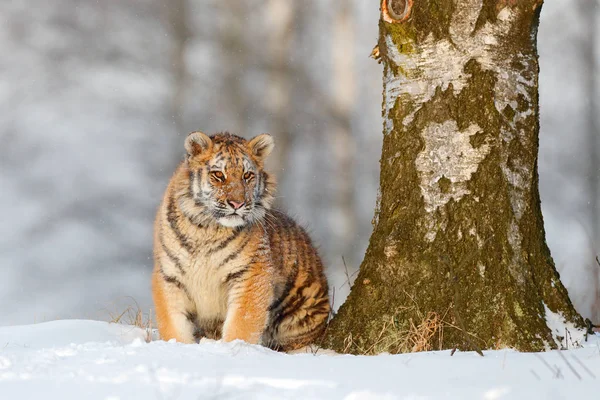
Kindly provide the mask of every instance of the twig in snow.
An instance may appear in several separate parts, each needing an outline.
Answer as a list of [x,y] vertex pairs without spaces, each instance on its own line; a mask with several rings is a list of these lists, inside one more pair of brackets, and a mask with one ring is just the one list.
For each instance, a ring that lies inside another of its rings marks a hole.
[[569,330],[565,327],[565,338],[566,348],[568,351],[568,342],[570,339],[572,347],[573,348],[581,347],[581,346],[579,342],[574,342],[571,334]]
[[349,274],[348,268],[343,255],[342,257],[343,265],[344,265],[345,273],[347,279],[346,280],[340,287],[340,288],[346,284],[348,284],[350,290],[352,289],[351,278],[359,272],[359,269],[354,272],[355,273]]
[[335,317],[336,314],[334,310],[335,300],[335,287],[333,287],[332,290],[332,298],[330,304],[330,309],[328,318],[328,322],[334,317]]
[[541,380],[540,376],[532,369],[530,369],[531,373],[539,380]]

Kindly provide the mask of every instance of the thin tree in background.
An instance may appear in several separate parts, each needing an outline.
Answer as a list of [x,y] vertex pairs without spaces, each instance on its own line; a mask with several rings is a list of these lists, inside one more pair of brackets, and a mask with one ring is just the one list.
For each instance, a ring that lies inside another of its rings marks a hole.
[[274,166],[272,170],[276,172],[279,181],[285,182],[286,167],[288,163],[291,138],[290,134],[291,94],[293,85],[291,78],[292,74],[290,62],[290,52],[294,31],[295,3],[287,0],[269,0],[265,8],[269,29],[269,62],[267,66],[269,75],[267,93],[264,97],[265,107],[271,118],[271,128],[270,133],[276,137],[277,150],[271,157],[270,163]]
[[241,72],[248,61],[248,47],[245,42],[246,33],[244,29],[248,3],[240,1],[222,1],[217,3],[218,11],[230,21],[220,27],[218,34],[222,60],[221,64],[222,68],[223,93],[221,98],[222,104],[218,105],[227,109],[232,117],[227,129],[238,134],[244,132],[249,119],[246,90]]
[[383,0],[378,51],[384,66],[384,139],[381,159],[380,190],[372,237],[358,277],[348,299],[331,322],[323,344],[339,351],[368,354],[446,348],[470,350],[510,347],[529,352],[560,346],[565,332],[552,332],[545,318],[561,319],[573,326],[584,326],[581,318],[575,310],[553,264],[546,242],[539,198],[537,167],[539,122],[538,113],[538,64],[536,37],[542,1],[455,0],[449,1]]
[[[600,206],[599,202],[600,190],[600,143],[597,117],[598,107],[598,96],[596,75],[597,71],[597,60],[596,37],[598,33],[597,24],[597,17],[598,2],[594,0],[588,0],[580,4],[580,12],[583,18],[587,20],[586,24],[588,31],[583,40],[582,53],[586,65],[585,70],[588,107],[588,131],[589,167],[587,179],[589,187],[589,197],[592,243],[594,247],[593,252],[597,254],[600,248]],[[595,297],[592,306],[592,317],[600,321],[600,270],[596,260],[590,260],[591,264],[590,276],[592,277]]]
[[174,48],[172,57],[173,73],[173,88],[172,113],[175,126],[177,132],[181,133],[185,132],[183,120],[183,110],[185,99],[185,93],[187,78],[187,72],[185,55],[186,49],[186,42],[190,36],[188,25],[187,16],[188,5],[186,0],[172,0],[169,7],[167,8],[170,25],[174,40]]
[[352,114],[355,101],[356,79],[355,75],[352,3],[345,0],[336,7],[336,12],[332,26],[332,52],[333,72],[331,81],[332,105],[332,114],[336,117],[331,120],[332,127],[329,133],[336,179],[336,189],[333,194],[332,223],[335,227],[333,232],[335,237],[332,253],[348,257],[353,255],[354,242],[353,238],[357,229],[354,186],[353,178],[356,155],[356,139],[352,136],[351,123]]

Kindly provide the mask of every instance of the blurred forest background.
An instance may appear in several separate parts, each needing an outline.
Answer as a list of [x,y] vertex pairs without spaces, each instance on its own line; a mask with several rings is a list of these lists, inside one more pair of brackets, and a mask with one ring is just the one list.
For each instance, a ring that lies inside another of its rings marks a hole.
[[[145,311],[151,308],[150,289],[152,226],[155,210],[172,171],[183,155],[183,139],[192,129],[212,133],[225,130],[247,137],[269,131],[277,141],[269,167],[280,178],[278,204],[307,226],[321,249],[338,307],[350,290],[346,278],[358,269],[368,242],[378,186],[378,168],[382,142],[381,97],[381,66],[368,57],[378,38],[378,1],[284,0],[104,0],[98,1],[58,0],[2,0],[0,8],[0,325],[33,323],[58,318],[107,318],[135,300]],[[541,126],[539,171],[542,203],[549,246],[574,303],[583,315],[600,322],[600,268],[594,258],[600,250],[600,159],[598,75],[598,6],[594,0],[545,0],[539,29]]]

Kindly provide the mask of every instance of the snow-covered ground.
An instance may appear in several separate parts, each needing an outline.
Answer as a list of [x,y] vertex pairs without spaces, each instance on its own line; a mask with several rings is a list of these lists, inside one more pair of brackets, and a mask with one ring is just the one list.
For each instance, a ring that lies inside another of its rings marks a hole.
[[593,337],[579,349],[535,354],[519,353],[510,350],[486,351],[484,358],[472,352],[450,354],[446,351],[372,357],[343,355],[283,354],[241,342],[226,343],[210,342],[193,345],[155,341],[146,344],[146,331],[133,327],[96,321],[64,320],[32,325],[0,328],[0,399],[104,399],[428,399],[570,399],[596,398],[600,387],[600,337]]

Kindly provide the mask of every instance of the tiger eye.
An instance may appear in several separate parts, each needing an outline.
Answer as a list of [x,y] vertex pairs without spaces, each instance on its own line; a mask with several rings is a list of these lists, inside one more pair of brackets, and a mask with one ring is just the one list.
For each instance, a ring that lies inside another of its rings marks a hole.
[[222,181],[223,179],[224,181],[224,174],[220,171],[213,171],[212,174],[215,178]]

